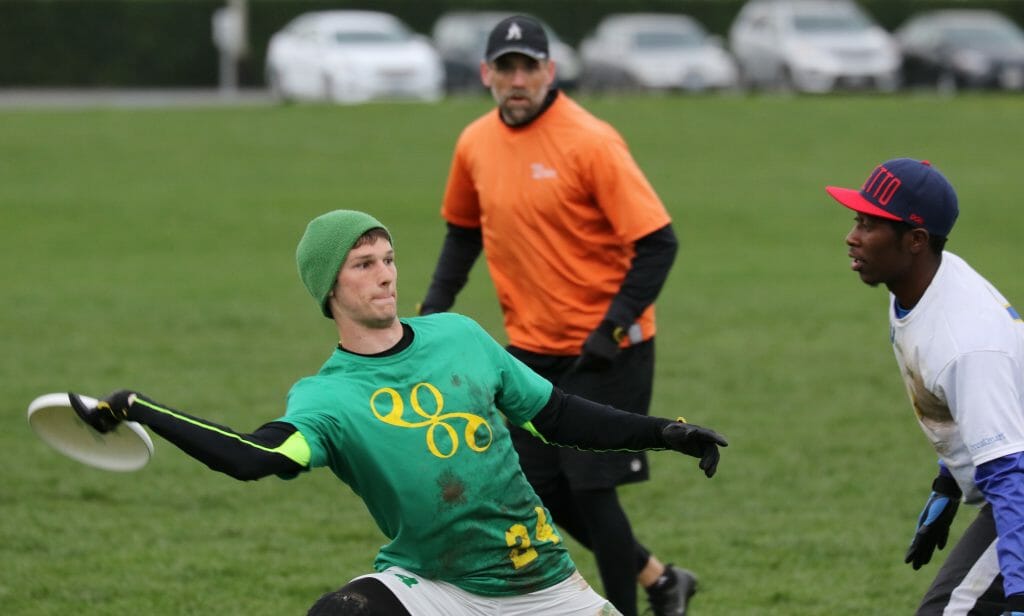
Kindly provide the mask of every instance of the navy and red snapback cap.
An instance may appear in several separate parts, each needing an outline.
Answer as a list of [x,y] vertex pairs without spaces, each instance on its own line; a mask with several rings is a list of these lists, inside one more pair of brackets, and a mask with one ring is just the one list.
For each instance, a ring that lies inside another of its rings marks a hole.
[[908,158],[896,158],[877,165],[859,190],[827,186],[826,191],[839,203],[855,211],[877,217],[905,222],[915,227],[925,228],[932,235],[948,237],[958,216],[958,199],[952,186],[944,176],[927,161]]

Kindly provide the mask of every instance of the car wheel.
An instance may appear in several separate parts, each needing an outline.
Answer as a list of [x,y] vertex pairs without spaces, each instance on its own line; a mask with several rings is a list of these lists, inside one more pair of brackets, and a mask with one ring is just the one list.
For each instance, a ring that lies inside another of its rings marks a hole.
[[785,64],[781,64],[778,69],[777,75],[774,79],[774,87],[777,92],[786,94],[795,92],[797,88],[792,72],[789,66]]
[[1024,88],[1024,70],[1016,66],[1008,66],[999,72],[997,80],[1000,87],[1005,90],[1018,91]]
[[586,68],[583,72],[578,82],[579,90],[599,94],[618,92],[618,93],[638,91],[640,89],[639,84],[633,76],[623,69],[607,65],[597,65]]
[[322,101],[329,103],[337,102],[337,99],[335,89],[334,82],[330,75],[322,75]]
[[893,93],[899,91],[902,86],[903,81],[899,73],[893,73],[879,76],[876,81],[876,86],[879,91],[885,93]]
[[948,95],[957,94],[958,86],[955,74],[951,71],[947,70],[941,72],[938,77],[936,83],[936,89],[939,94]]
[[741,65],[738,69],[738,73],[736,86],[739,92],[755,92],[758,88],[758,84],[754,78],[750,74],[748,70]]
[[292,100],[288,95],[283,86],[279,72],[272,68],[268,68],[266,75],[266,81],[268,89],[272,99],[280,103],[288,103]]

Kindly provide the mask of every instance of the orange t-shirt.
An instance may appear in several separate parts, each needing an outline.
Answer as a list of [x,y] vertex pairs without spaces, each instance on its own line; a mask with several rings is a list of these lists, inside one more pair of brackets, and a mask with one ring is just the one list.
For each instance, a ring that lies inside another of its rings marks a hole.
[[[593,116],[561,92],[548,109],[526,127],[510,128],[502,122],[496,109],[468,125],[457,140],[441,212],[446,221],[464,227],[481,228],[486,259],[504,316],[504,323],[510,344],[533,352],[555,355],[577,355],[586,337],[600,323],[624,279],[634,253],[633,242],[671,223],[666,209],[632,157],[622,137],[610,125]],[[655,334],[654,310],[650,305],[638,320],[644,341]]]

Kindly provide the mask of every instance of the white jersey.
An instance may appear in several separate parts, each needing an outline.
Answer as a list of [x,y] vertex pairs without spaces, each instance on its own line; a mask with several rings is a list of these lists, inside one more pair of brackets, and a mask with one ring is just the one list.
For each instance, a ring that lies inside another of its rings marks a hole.
[[980,503],[984,498],[973,481],[977,465],[1024,450],[1024,322],[1001,293],[958,256],[945,251],[937,273],[921,299],[909,314],[899,319],[894,307],[895,298],[890,295],[891,339],[897,361],[920,425],[942,461],[954,476],[968,503]]

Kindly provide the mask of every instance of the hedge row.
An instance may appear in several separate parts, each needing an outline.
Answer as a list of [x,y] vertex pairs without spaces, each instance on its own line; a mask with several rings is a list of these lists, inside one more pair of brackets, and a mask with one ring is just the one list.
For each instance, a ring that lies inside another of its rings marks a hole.
[[[4,0],[0,5],[0,73],[0,86],[206,87],[216,85],[218,77],[218,52],[212,41],[212,14],[226,3],[222,0]],[[244,87],[263,84],[263,60],[269,37],[295,15],[310,10],[353,8],[383,10],[399,16],[417,31],[428,34],[435,19],[445,11],[465,8],[526,11],[543,17],[568,43],[577,44],[605,14],[623,11],[681,12],[694,16],[713,32],[725,36],[731,21],[745,0],[454,0],[248,0],[250,53],[240,64],[239,81]],[[1019,23],[1024,23],[1024,0],[861,0],[861,4],[886,28],[895,28],[911,13],[932,8],[982,6],[1002,11]]]

